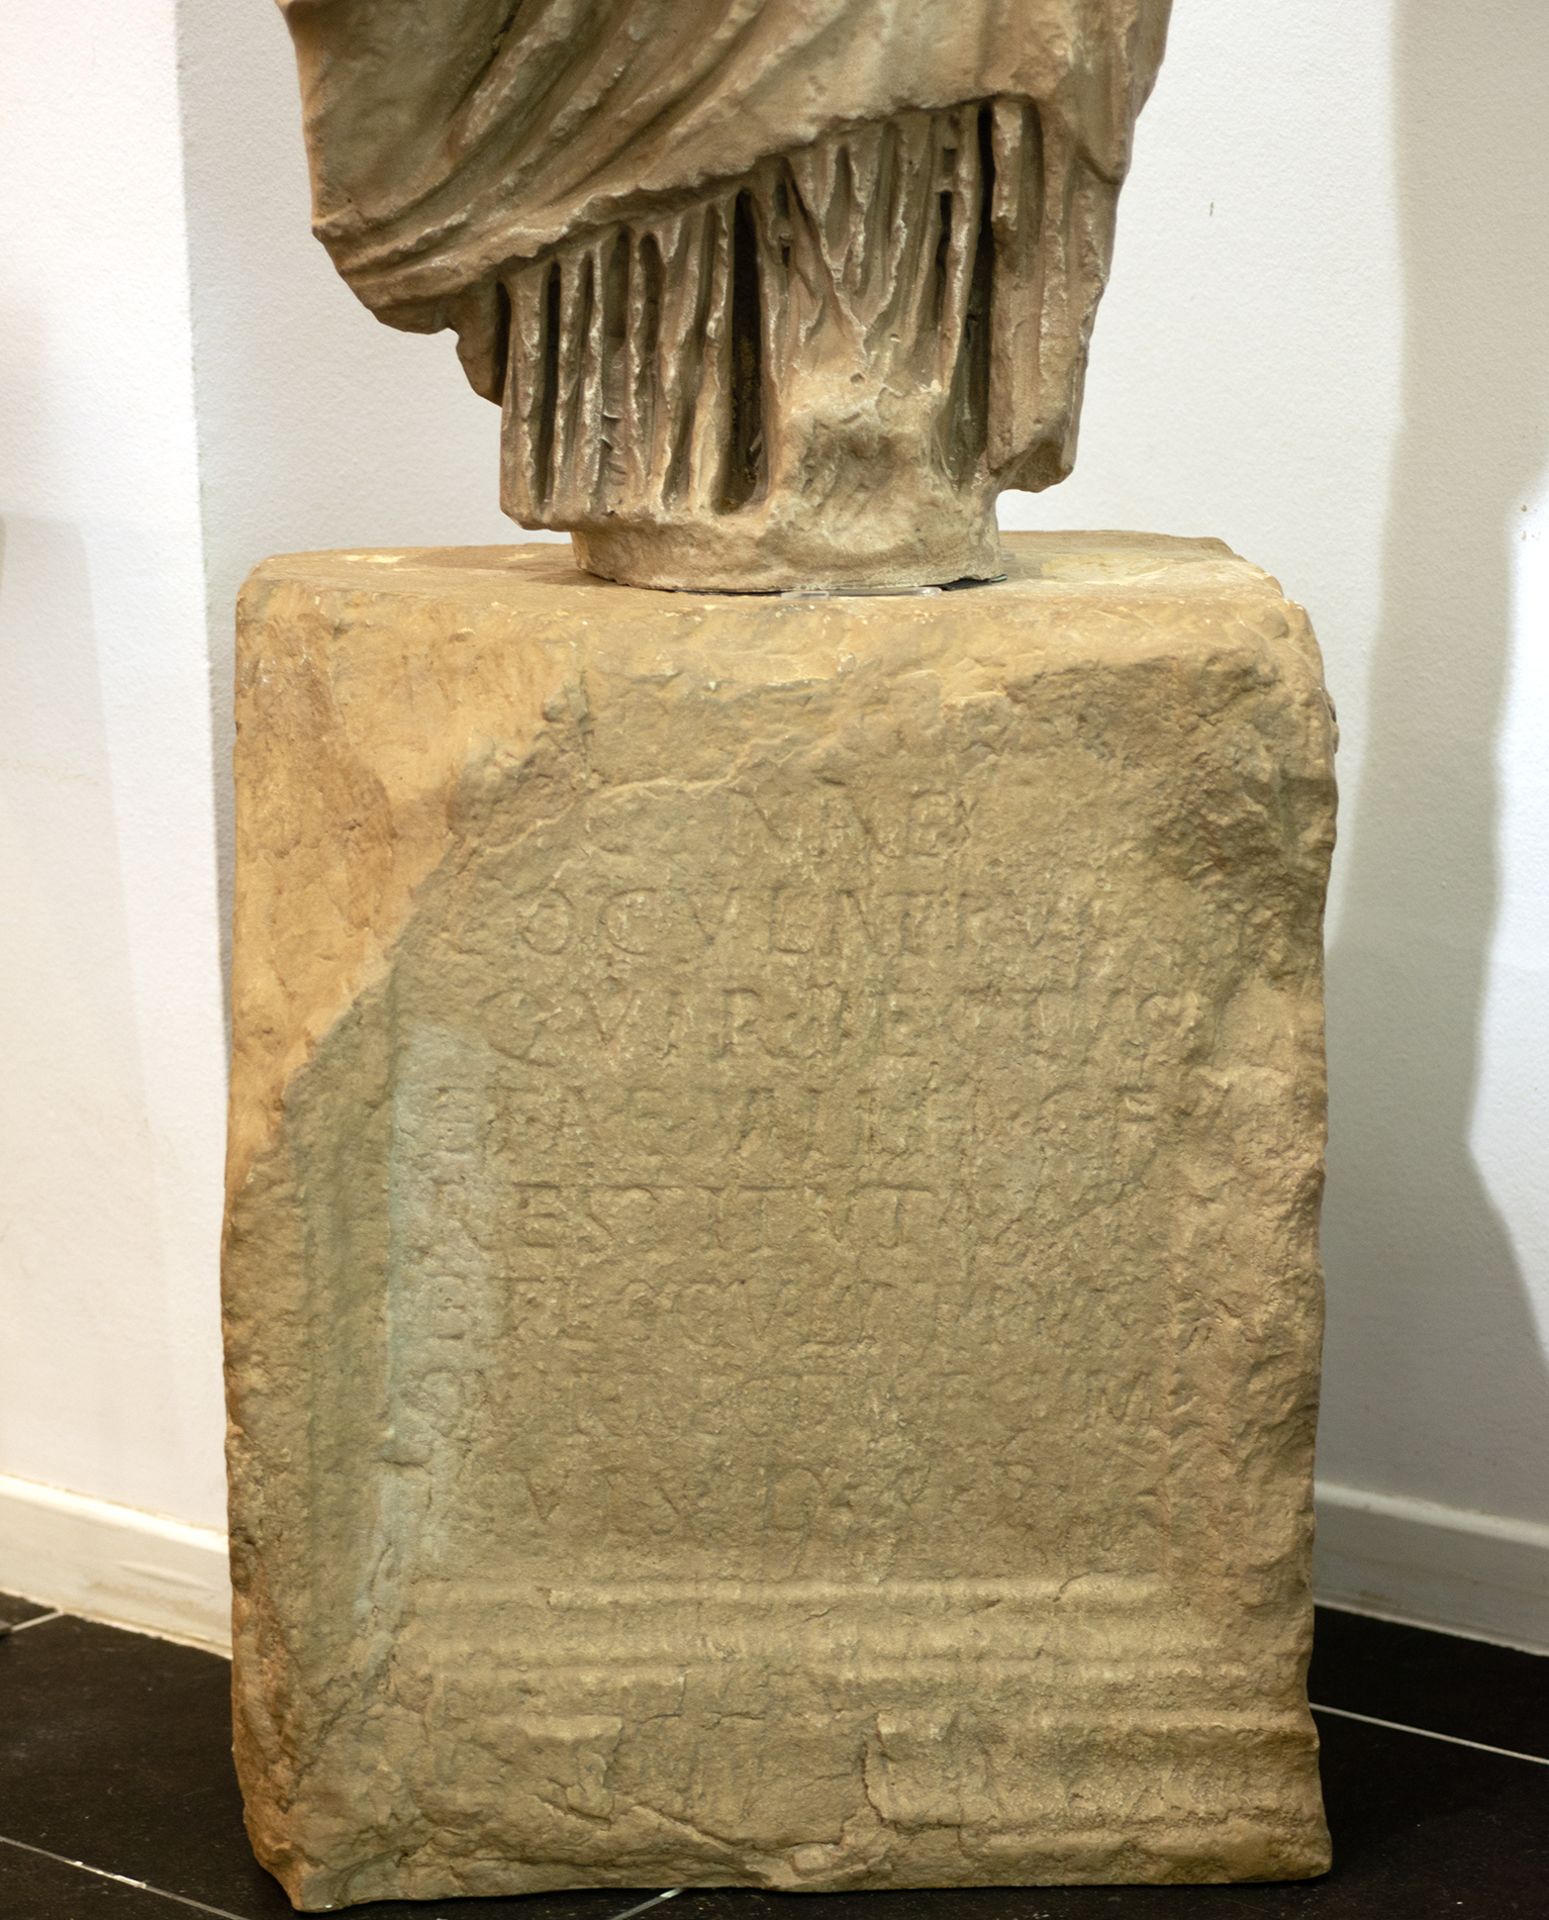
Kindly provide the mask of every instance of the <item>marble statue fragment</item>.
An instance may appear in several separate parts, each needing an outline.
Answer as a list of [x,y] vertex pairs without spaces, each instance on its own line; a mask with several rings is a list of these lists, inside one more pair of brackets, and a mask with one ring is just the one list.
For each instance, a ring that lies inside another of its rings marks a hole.
[[237,1757],[255,1849],[302,1908],[565,1888],[751,1884],[783,1889],[1294,1878],[1328,1864],[1306,1675],[1325,1094],[1321,922],[1333,826],[1332,721],[1306,616],[1220,543],[1098,534],[1008,537],[1005,581],[965,593],[889,597],[649,595],[576,574],[561,548],[304,555],[265,562],[244,591],[239,627],[234,1044],[226,1260]]
[[1116,201],[1129,162],[1133,125],[1160,63],[1171,0],[390,0],[282,0],[299,58],[318,232],[353,290],[386,322],[416,330],[455,329],[468,379],[502,409],[501,502],[523,526],[570,530],[582,566],[624,582],[687,588],[896,587],[999,574],[994,502],[1002,488],[1046,488],[1071,470],[1091,324],[1109,269]]

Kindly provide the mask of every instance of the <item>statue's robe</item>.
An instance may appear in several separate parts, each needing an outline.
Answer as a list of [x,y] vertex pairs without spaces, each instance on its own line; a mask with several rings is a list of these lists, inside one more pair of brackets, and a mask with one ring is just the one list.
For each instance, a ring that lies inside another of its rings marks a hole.
[[[928,386],[957,466],[976,463],[987,484],[1048,485],[1070,466],[1087,338],[1108,267],[1115,199],[1129,161],[1132,127],[1161,61],[1170,0],[281,0],[299,52],[318,233],[355,292],[385,321],[419,331],[455,326],[472,383],[506,407],[506,504],[527,524],[577,525],[600,512],[641,516],[733,506],[781,477],[753,471],[772,438],[752,413],[790,397],[814,354],[849,354],[866,382],[900,396]],[[680,360],[642,382],[640,361]]]

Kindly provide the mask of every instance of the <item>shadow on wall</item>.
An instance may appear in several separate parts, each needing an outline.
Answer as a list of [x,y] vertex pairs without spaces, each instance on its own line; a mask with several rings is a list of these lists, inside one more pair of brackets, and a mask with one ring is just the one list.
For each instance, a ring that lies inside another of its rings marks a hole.
[[[74,1465],[87,1485],[94,1462],[133,1463],[147,1431],[177,1419],[173,1404],[146,1407],[142,1384],[152,1356],[175,1340],[164,1292],[138,1295],[132,1326],[114,1318],[125,1275],[162,1273],[164,1248],[140,1037],[141,1023],[96,610],[86,545],[76,525],[12,514],[0,522],[0,911],[4,921],[4,978],[0,988],[0,1057],[6,1065],[0,1100],[0,1166],[6,1203],[0,1229],[5,1277],[14,1284],[0,1337],[0,1453],[9,1471],[41,1479]],[[28,415],[45,386],[31,363],[5,369],[0,411],[22,427],[18,445],[47,446],[47,422]],[[81,1331],[106,1324],[112,1337],[87,1342]]]
[[1496,748],[1510,672],[1519,530],[1549,449],[1549,367],[1544,250],[1549,223],[1543,76],[1549,72],[1549,9],[1539,0],[1460,8],[1451,0],[1400,0],[1396,13],[1396,158],[1406,299],[1404,421],[1393,465],[1380,631],[1373,652],[1367,762],[1348,811],[1348,901],[1329,969],[1335,1177],[1325,1226],[1331,1302],[1323,1466],[1333,1480],[1347,1477],[1466,1508],[1540,1519],[1549,1475],[1549,1376],[1517,1254],[1470,1151],[1489,963],[1501,891]]

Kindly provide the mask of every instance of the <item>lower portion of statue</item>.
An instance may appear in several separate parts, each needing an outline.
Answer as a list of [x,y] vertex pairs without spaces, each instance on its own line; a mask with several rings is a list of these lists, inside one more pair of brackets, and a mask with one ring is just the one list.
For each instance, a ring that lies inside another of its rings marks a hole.
[[503,506],[523,526],[571,531],[583,566],[620,583],[698,591],[893,589],[1000,577],[992,504],[999,490],[1045,488],[1071,471],[1091,327],[1111,263],[1116,210],[1139,115],[1163,56],[1171,0],[548,0],[520,6],[459,5],[431,28],[423,0],[282,1],[297,47],[317,233],[350,286],[383,321],[414,331],[454,330],[471,384],[503,409]]
[[[993,501],[1004,486],[1044,487],[1068,471],[1086,342],[1105,267],[1113,193],[1026,102],[990,101],[848,129],[703,194],[574,238],[506,273],[501,337],[487,357],[503,403],[503,505],[525,525],[572,530],[582,566],[639,585],[716,589],[902,587],[1000,576]],[[1071,232],[1084,239],[1078,258],[1062,242]]]
[[1306,1676],[1324,1120],[1321,919],[1334,816],[1331,718],[1306,617],[1219,543],[1097,534],[1007,539],[1004,581],[948,595],[740,597],[634,592],[577,572],[561,547],[300,556],[266,563],[245,590],[240,627],[235,1029],[226,1266],[237,1761],[255,1850],[300,1907],[586,1887],[874,1888],[1275,1879],[1318,1874],[1329,1860]]

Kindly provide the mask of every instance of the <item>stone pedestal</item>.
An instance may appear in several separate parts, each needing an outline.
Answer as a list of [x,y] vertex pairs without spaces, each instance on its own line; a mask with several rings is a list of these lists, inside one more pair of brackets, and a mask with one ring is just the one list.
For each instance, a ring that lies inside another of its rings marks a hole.
[[1214,543],[1092,535],[1012,538],[1005,583],[915,598],[714,598],[618,588],[575,574],[563,548],[293,556],[261,567],[242,598],[234,1075],[226,1268],[239,1763],[255,1847],[301,1906],[596,1885],[758,1884],[796,1888],[1295,1877],[1328,1856],[1304,1686],[1324,1108],[1320,933],[1334,807],[1331,718],[1307,621],[1268,578]]

